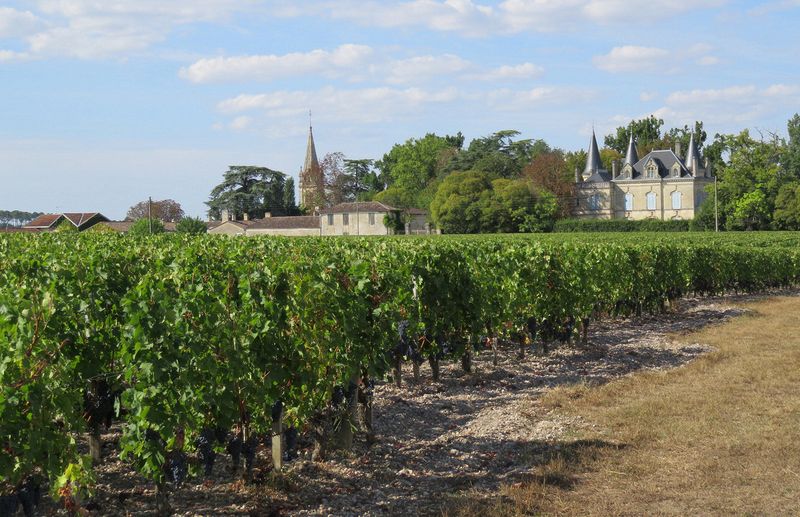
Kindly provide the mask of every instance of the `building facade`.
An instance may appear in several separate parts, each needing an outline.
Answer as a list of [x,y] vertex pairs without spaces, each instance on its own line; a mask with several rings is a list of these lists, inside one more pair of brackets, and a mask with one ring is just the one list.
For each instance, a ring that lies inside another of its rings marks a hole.
[[342,203],[320,211],[320,221],[321,235],[387,235],[408,233],[409,234],[421,234],[430,233],[430,226],[427,222],[427,214],[424,210],[412,209],[402,210],[373,201],[371,202],[358,202]]
[[595,135],[593,131],[588,151],[586,165],[582,174],[575,170],[576,198],[573,214],[580,218],[625,219],[639,220],[651,218],[665,220],[679,220],[692,219],[705,197],[705,187],[714,181],[707,159],[702,165],[700,154],[692,134],[685,157],[681,152],[679,143],[674,150],[655,150],[639,159],[633,134],[630,139],[626,155],[621,165],[615,161],[610,172],[603,168]]

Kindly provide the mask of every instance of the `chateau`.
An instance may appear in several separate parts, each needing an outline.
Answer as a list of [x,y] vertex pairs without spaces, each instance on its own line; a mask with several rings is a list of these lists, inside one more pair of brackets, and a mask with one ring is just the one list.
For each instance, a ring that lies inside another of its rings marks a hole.
[[589,147],[585,169],[581,175],[576,167],[575,175],[576,190],[576,204],[573,212],[576,217],[610,219],[615,218],[638,219],[654,218],[664,220],[692,219],[705,196],[705,186],[713,182],[707,158],[701,167],[701,155],[692,134],[685,157],[681,157],[680,143],[676,144],[675,150],[655,150],[639,159],[633,134],[631,135],[626,155],[620,167],[617,161],[613,161],[611,174],[603,168],[595,135],[593,131]]

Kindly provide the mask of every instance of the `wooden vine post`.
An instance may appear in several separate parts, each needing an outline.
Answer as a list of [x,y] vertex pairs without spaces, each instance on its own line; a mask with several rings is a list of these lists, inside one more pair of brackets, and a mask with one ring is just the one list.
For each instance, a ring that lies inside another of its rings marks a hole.
[[272,428],[272,445],[271,443],[273,465],[274,471],[278,472],[282,470],[283,462],[283,408],[282,404],[279,400],[273,407],[272,412],[272,417],[273,421]]

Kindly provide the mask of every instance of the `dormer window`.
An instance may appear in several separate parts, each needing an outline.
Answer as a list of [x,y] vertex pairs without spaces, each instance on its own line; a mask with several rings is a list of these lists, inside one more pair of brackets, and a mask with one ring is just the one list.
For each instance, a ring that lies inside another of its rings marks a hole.
[[676,163],[673,167],[672,172],[672,176],[675,177],[679,177],[680,175],[680,166]]
[[653,164],[651,164],[647,167],[646,172],[646,178],[650,179],[655,178],[656,174],[656,166]]

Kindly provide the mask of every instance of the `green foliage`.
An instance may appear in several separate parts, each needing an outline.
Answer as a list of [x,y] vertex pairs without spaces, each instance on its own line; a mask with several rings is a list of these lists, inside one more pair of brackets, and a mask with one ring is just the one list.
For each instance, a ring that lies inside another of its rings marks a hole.
[[779,190],[775,201],[774,224],[776,228],[784,230],[800,230],[800,181],[793,181],[782,186]]
[[135,236],[154,235],[166,232],[164,224],[161,220],[157,219],[147,220],[149,219],[139,219],[132,224],[128,232],[129,235]]
[[389,186],[393,186],[414,196],[425,187],[428,182],[437,176],[442,167],[443,156],[447,156],[447,151],[453,149],[454,143],[453,137],[441,137],[430,133],[419,139],[410,139],[402,144],[397,144],[374,165],[380,172],[380,179]]
[[76,233],[79,231],[77,227],[65,218],[56,226],[54,231],[60,233]]
[[493,178],[515,178],[520,175],[524,167],[530,163],[535,157],[543,153],[550,152],[549,146],[542,140],[514,140],[520,133],[514,130],[504,130],[485,137],[472,140],[468,148],[457,153],[444,168],[445,173],[464,171],[474,171],[484,173]]
[[690,222],[683,220],[676,220],[664,221],[657,219],[629,220],[624,219],[563,219],[555,222],[553,232],[639,232],[643,231],[650,232],[683,232],[689,230]]
[[207,227],[205,222],[199,218],[185,217],[176,224],[175,232],[180,233],[194,235],[205,234],[207,231]]
[[37,217],[44,214],[40,212],[30,212],[15,210],[0,210],[0,228],[23,226]]
[[559,207],[555,197],[545,191],[538,192],[529,180],[513,180],[502,178],[492,180],[489,174],[473,171],[460,173],[454,173],[446,177],[439,187],[431,204],[431,214],[436,225],[446,233],[514,233],[522,231],[549,231]]
[[223,181],[211,191],[209,200],[206,204],[212,217],[219,218],[222,211],[226,210],[239,219],[246,213],[252,218],[262,218],[267,211],[279,216],[286,213],[293,207],[287,207],[285,190],[286,174],[265,167],[251,166],[230,166],[228,171],[224,173]]
[[[689,293],[719,293],[729,289],[748,291],[796,284],[800,278],[800,236],[790,233],[724,235],[592,234],[401,239],[221,239],[210,236],[161,235],[150,239],[128,239],[120,235],[88,234],[78,237],[56,234],[0,236],[0,437],[0,477],[11,487],[32,476],[44,477],[54,495],[74,496],[91,484],[90,466],[75,440],[88,430],[82,401],[88,385],[102,378],[121,391],[122,454],[146,478],[162,486],[167,456],[182,450],[193,454],[195,438],[208,427],[259,435],[271,432],[271,404],[282,400],[287,423],[301,429],[329,404],[333,391],[356,375],[383,379],[390,367],[400,320],[408,321],[411,336],[426,336],[417,351],[430,361],[471,353],[479,335],[510,337],[532,319],[540,324],[539,340],[572,333],[576,323],[590,319],[660,311],[666,302]],[[521,195],[517,185],[504,180],[492,187],[511,203]],[[486,175],[472,173],[472,180],[487,181]]]
[[658,119],[652,115],[646,118],[637,120],[633,120],[627,125],[616,128],[615,133],[611,135],[606,135],[604,139],[605,147],[615,150],[623,155],[626,151],[628,146],[631,133],[632,131],[637,141],[639,148],[650,147],[661,138],[661,129],[664,123],[663,119]]

